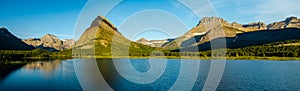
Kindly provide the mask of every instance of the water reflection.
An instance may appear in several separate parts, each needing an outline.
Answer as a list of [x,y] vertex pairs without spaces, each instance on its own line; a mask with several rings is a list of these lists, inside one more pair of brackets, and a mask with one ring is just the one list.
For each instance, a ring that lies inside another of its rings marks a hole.
[[[165,72],[161,75],[158,79],[151,83],[147,83],[143,84],[135,83],[121,76],[117,70],[112,59],[95,59],[97,60],[92,60],[80,61],[82,60],[75,61],[75,68],[77,71],[77,76],[79,80],[82,84],[80,85],[86,90],[90,90],[91,88],[98,89],[103,88],[105,81],[111,88],[117,91],[121,90],[122,91],[134,91],[145,90],[154,91],[158,90],[161,91],[168,90],[173,84],[176,80],[177,77],[179,73],[180,67],[181,65],[180,60],[171,60],[167,61],[167,64]],[[150,64],[147,59],[130,59],[132,66],[140,72],[144,72],[150,69]],[[130,71],[126,71],[125,73],[126,75],[130,75],[134,77],[142,79],[140,80],[147,79],[146,77],[141,77]],[[92,65],[98,67],[100,72],[101,72],[101,76],[97,77],[95,73],[96,73],[97,70],[91,70],[93,69]],[[124,64],[125,63],[124,59],[113,59],[118,62],[119,60],[120,64]],[[123,65],[119,65],[120,69],[129,70]],[[102,79],[105,79],[104,84],[98,81],[102,81]],[[103,84],[101,85],[90,85],[92,84]],[[155,60],[158,61],[165,61],[163,60]],[[99,78],[102,77],[101,79]]]
[[[272,90],[270,91],[285,90],[298,91],[300,88],[300,65],[300,61],[264,61],[260,60],[256,61],[250,60],[244,60],[232,61],[233,60],[226,62],[226,67],[223,76],[219,85],[218,86],[217,91],[230,90],[246,91],[259,90]],[[156,90],[160,91],[167,90],[174,85],[177,80],[181,65],[181,61],[177,59],[168,59],[167,67],[163,75],[158,79],[152,83],[142,84],[136,83],[132,81],[127,79],[118,72],[116,68],[112,59],[105,59],[89,60],[81,61],[84,59],[79,59],[77,65],[79,69],[77,72],[78,79],[81,80],[81,85],[84,90],[87,87],[93,87],[97,86],[100,90],[102,88],[98,86],[107,86],[102,84],[107,83],[113,90],[130,91],[136,91],[145,90],[149,91]],[[200,68],[197,79],[193,86],[193,91],[200,90],[204,87],[204,85],[209,73],[211,61],[200,61]],[[143,72],[147,72],[149,70],[150,66],[148,59],[130,59],[130,64],[138,71]],[[126,75],[138,78],[142,80],[147,79],[146,77],[136,75],[131,71],[126,71],[129,69],[124,66],[120,64],[121,69],[125,70]],[[101,81],[96,75],[96,71],[100,71],[101,76],[97,76],[102,78],[106,81],[102,83],[98,82]],[[121,64],[125,64],[123,59],[115,59]],[[92,66],[98,67],[100,70],[89,70],[93,68]],[[91,83],[99,83],[102,85],[91,85]],[[193,76],[187,76],[184,78],[188,79]],[[186,61],[192,61],[190,60],[183,60]],[[87,74],[91,72],[93,74]],[[183,80],[178,82],[184,82]],[[183,86],[187,83],[183,83]]]
[[[36,61],[17,66],[17,64],[6,65],[5,69],[0,70],[1,74],[6,69],[10,69],[10,67],[14,67],[14,70],[10,70],[10,72],[6,73],[4,78],[0,81],[0,91],[20,91],[18,90],[25,91],[34,91],[38,90],[45,91],[80,91],[82,90],[80,85],[77,80],[73,65],[73,61],[71,60],[53,60],[49,61]],[[21,61],[24,62],[26,61]]]
[[6,63],[2,62],[1,64],[0,62],[0,81],[1,81],[7,77],[10,73],[14,72],[14,71],[19,69],[25,65],[25,63],[20,64],[16,64]]
[[50,61],[39,61],[30,63],[24,66],[23,68],[29,70],[38,70],[42,71],[46,73],[49,73],[58,68],[61,63],[61,60],[57,59],[58,60]]

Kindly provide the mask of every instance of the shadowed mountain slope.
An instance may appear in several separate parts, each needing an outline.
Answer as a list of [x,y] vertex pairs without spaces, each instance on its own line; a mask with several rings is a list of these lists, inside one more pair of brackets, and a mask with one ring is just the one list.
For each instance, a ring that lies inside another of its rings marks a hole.
[[[298,28],[287,28],[283,29],[270,30],[262,31],[248,32],[246,33],[238,34],[234,37],[226,37],[226,44],[227,48],[238,48],[250,46],[268,44],[266,43],[278,42],[282,41],[291,40],[300,39],[300,29]],[[188,47],[184,48],[182,48],[182,50],[189,51],[198,51],[196,50],[188,50],[194,47],[198,47],[198,48],[200,51],[209,50],[211,49],[211,42],[205,42],[205,43],[195,46]],[[211,41],[218,41],[223,40],[225,39],[219,38],[215,39]],[[215,48],[222,48],[222,46],[220,45],[214,45],[218,47]],[[179,51],[179,49],[178,49],[174,51]]]
[[[234,40],[236,43],[235,45],[229,44],[228,47],[241,47],[259,44],[279,41],[297,38],[295,38],[299,36],[289,36],[291,35],[295,35],[289,33],[294,33],[299,34],[294,31],[290,31],[293,30],[298,30],[300,27],[300,19],[297,19],[297,17],[289,17],[284,20],[285,21],[270,23],[272,24],[266,25],[261,22],[254,22],[247,24],[239,24],[235,22],[231,23],[229,23],[225,20],[221,18],[215,17],[204,17],[199,23],[196,27],[193,28],[182,36],[177,38],[173,41],[163,46],[163,48],[171,50],[178,49],[185,49],[197,46],[201,46],[206,45],[205,43],[220,37],[226,37],[227,40],[230,41]],[[206,48],[208,47],[204,47],[204,49]],[[248,43],[251,42],[251,44]]]
[[31,46],[30,46],[23,42],[22,41],[22,40],[16,37],[12,34],[5,28],[0,28],[0,50],[31,50],[35,48]]

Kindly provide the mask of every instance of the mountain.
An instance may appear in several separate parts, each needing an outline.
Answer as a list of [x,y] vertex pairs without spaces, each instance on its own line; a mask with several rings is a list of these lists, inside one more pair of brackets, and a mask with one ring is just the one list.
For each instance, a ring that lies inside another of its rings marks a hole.
[[35,48],[31,46],[30,46],[23,42],[21,42],[23,41],[12,34],[5,28],[1,27],[3,28],[0,28],[0,50],[30,50]]
[[300,28],[300,19],[297,19],[297,17],[292,17],[294,16],[286,18],[284,21],[279,22],[275,22],[268,25],[267,27],[269,30],[273,29],[277,29],[292,28]]
[[98,16],[92,23],[90,27],[86,29],[75,44],[74,48],[73,49],[73,54],[77,54],[75,56],[84,55],[88,55],[107,56],[111,56],[112,54],[112,50],[114,53],[118,53],[121,55],[130,52],[129,54],[131,55],[135,53],[148,53],[155,49],[154,48],[141,44],[133,42],[125,38],[112,23],[102,16]]
[[[256,45],[261,45],[267,43],[282,41],[294,39],[300,39],[297,35],[299,35],[300,25],[299,21],[300,20],[295,17],[290,17],[286,18],[286,20],[279,22],[272,23],[268,25],[263,24],[265,23],[260,22],[256,22],[242,25],[235,22],[234,22],[230,24],[224,20],[220,18],[217,18],[213,17],[211,18],[206,18],[202,19],[198,25],[194,28],[178,39],[182,39],[182,37],[188,38],[184,40],[180,40],[178,41],[182,41],[180,45],[181,46],[176,49],[180,48],[186,50],[187,50],[193,47],[198,47],[200,51],[201,50],[209,50],[210,48],[210,42],[218,40],[218,38],[223,37],[227,38],[226,39],[227,47],[230,48],[237,48]],[[207,29],[207,32],[204,26],[203,28],[201,24],[205,21],[209,23],[208,24],[214,25],[214,22],[221,22],[221,24],[220,25],[216,25],[215,28]],[[217,36],[210,33],[217,33],[222,29],[224,30],[225,36]],[[198,31],[199,35],[191,34],[191,32],[194,33]],[[164,48],[168,48],[170,44],[166,44],[168,45]],[[185,37],[186,35],[190,35],[189,37]],[[215,36],[211,38],[210,39],[211,36]],[[199,31],[203,31],[201,32],[199,33]],[[179,40],[174,40],[177,41]]]
[[68,49],[70,49],[75,42],[75,40],[71,39],[64,40],[60,40],[57,36],[50,34],[46,34],[46,35],[40,38],[31,38],[23,40],[22,41],[29,45],[36,47],[34,48],[38,48],[45,49],[51,51],[60,51]]
[[[298,28],[286,28],[284,29],[277,29],[270,31],[260,31],[250,32],[238,34],[237,33],[236,37],[225,37],[226,41],[226,47],[229,48],[235,49],[236,48],[241,48],[249,46],[254,46],[261,45],[269,43],[278,42],[282,41],[295,40],[300,39],[299,33],[300,35],[300,29]],[[209,44],[213,41],[218,41],[222,40],[221,38],[217,38],[207,42],[194,46],[184,47],[186,48],[181,48],[182,50],[187,51],[199,51],[197,50],[188,50],[193,48],[196,47],[201,51],[210,50],[211,48],[211,44]],[[179,51],[177,48],[175,51]],[[295,45],[293,44],[288,44],[291,45]],[[217,48],[221,48],[223,47],[219,47]]]
[[[167,44],[162,47],[166,49],[171,49],[186,48],[198,46],[198,47],[205,43],[209,42],[215,39],[220,37],[233,38],[233,39],[237,38],[239,39],[243,37],[241,36],[248,36],[250,35],[254,37],[247,37],[250,39],[244,41],[247,46],[249,42],[250,41],[257,41],[255,40],[266,41],[264,42],[259,42],[261,43],[265,43],[279,41],[284,40],[289,38],[279,39],[275,39],[271,41],[263,40],[257,38],[270,39],[277,36],[282,36],[289,37],[288,33],[283,32],[283,34],[287,34],[288,35],[274,35],[273,36],[271,31],[269,30],[274,30],[278,31],[283,30],[291,30],[290,27],[291,28],[297,28],[292,30],[297,30],[300,26],[299,19],[296,18],[298,17],[290,17],[286,18],[286,20],[279,22],[272,23],[268,25],[267,25],[262,22],[254,22],[247,24],[240,24],[235,22],[231,23],[230,23],[225,20],[221,18],[215,17],[204,17],[197,25],[197,26],[193,28],[182,36],[175,39],[174,41]],[[271,36],[266,37],[265,35],[261,35],[261,33],[266,34],[270,33],[271,35]],[[221,32],[223,35],[223,31],[220,30],[224,30],[224,36],[218,36]],[[254,44],[249,44],[250,45],[258,44],[255,42],[251,42]],[[235,41],[238,42],[243,42],[241,41]],[[290,33],[294,33],[295,32],[290,32]],[[229,45],[227,46],[231,46],[233,45]],[[255,33],[250,33],[253,32]],[[244,44],[239,44],[242,45]]]
[[71,49],[74,44],[75,44],[75,40],[73,39],[66,39],[61,41],[63,41],[63,48],[67,49]]
[[157,40],[148,40],[144,38],[142,38],[134,42],[146,45],[153,47],[161,47],[165,44],[170,42],[174,40],[175,39],[171,39]]
[[[111,40],[115,33],[117,34],[115,35],[120,35],[115,26],[111,23],[104,17],[102,16],[98,16],[92,23],[90,27],[84,31],[84,32],[76,43],[75,46],[82,46],[79,48],[84,49],[88,49],[92,47],[94,45],[92,44],[91,46],[87,44],[96,42],[97,37],[101,35],[104,37],[98,37],[103,39],[98,39],[101,40],[104,46],[105,46],[106,42],[110,42],[108,40]],[[104,38],[107,38],[107,41],[106,39]]]
[[[197,25],[197,26],[193,28],[180,37],[177,38],[173,41],[169,43],[164,45],[163,48],[168,49],[176,49],[184,47],[193,46],[206,42],[207,42],[210,40],[209,35],[213,36],[214,37],[219,37],[214,33],[223,32],[220,30],[224,30],[225,36],[228,37],[233,37],[237,34],[247,32],[251,29],[246,28],[248,27],[243,27],[243,25],[240,25],[236,23],[232,24],[229,23],[225,20],[221,18],[215,17],[204,17]],[[232,26],[240,26],[240,28],[236,28]],[[243,28],[247,29],[249,30],[240,30]],[[214,26],[211,26],[212,25]]]
[[143,44],[146,44],[150,41],[144,38],[142,38],[136,41],[135,42]]

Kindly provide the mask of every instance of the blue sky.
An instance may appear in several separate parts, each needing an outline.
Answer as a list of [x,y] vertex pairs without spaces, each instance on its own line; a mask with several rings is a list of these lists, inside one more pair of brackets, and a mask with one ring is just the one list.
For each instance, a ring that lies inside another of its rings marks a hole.
[[82,8],[85,4],[86,0],[1,0],[1,4],[0,25],[1,26],[8,28],[11,33],[20,38],[40,37],[48,33],[53,34],[57,36],[62,39],[71,38],[73,37],[74,28],[76,21],[77,18]]
[[[230,22],[246,23],[260,21],[267,23],[284,20],[287,16],[300,16],[300,12],[298,7],[300,4],[298,0],[208,0],[192,0],[194,5],[200,8],[193,11],[187,8],[186,6],[179,2],[174,0],[126,0],[114,7],[106,17],[119,28],[121,33],[126,37],[132,40],[135,40],[142,37],[149,39],[162,39],[170,37],[174,38],[181,35],[196,25],[201,18],[195,17],[197,16],[191,12],[198,12],[206,16],[216,16],[221,17]],[[90,1],[84,0],[1,0],[0,26],[7,27],[13,34],[22,39],[33,37],[40,37],[48,33],[55,35],[62,39],[68,39],[73,37],[75,25],[78,17],[88,17],[86,16],[80,16],[80,11],[86,7],[92,7],[99,4],[91,4],[91,6],[84,6]],[[154,28],[141,30],[147,32],[141,32],[132,30],[121,25],[129,25],[126,23],[134,23],[138,26],[147,22],[160,27],[159,24],[173,24],[173,28],[165,28],[165,30],[155,29]],[[93,19],[98,15],[104,15],[98,12],[87,14],[90,15],[85,21],[83,26],[78,27],[83,31],[88,27]],[[156,23],[154,17],[158,14],[166,17],[158,17],[161,21],[160,23]],[[183,24],[177,23],[171,19],[165,19],[169,15]],[[92,3],[103,3],[103,0],[98,0]],[[88,9],[92,9],[95,11],[102,9],[96,8],[85,8]],[[134,18],[143,16],[146,18]],[[203,1],[207,1],[210,3],[203,3]],[[144,14],[151,12],[153,12],[147,15]]]

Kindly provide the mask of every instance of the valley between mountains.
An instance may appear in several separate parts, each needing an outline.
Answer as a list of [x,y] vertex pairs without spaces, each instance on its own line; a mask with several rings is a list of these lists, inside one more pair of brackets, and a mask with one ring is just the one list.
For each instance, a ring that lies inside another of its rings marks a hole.
[[[155,55],[156,56],[166,56],[169,58],[177,58],[182,57],[189,58],[193,58],[193,56],[209,59],[211,55],[211,42],[223,39],[225,40],[227,52],[226,56],[231,59],[261,59],[284,60],[298,59],[300,51],[300,20],[296,17],[289,17],[281,21],[268,24],[261,22],[254,22],[247,24],[240,24],[236,22],[231,23],[219,17],[205,17],[201,19],[197,25],[178,38],[158,40],[149,40],[142,38],[134,42],[123,36],[116,26],[103,16],[98,16],[85,31],[78,40],[69,39],[61,40],[53,34],[47,34],[40,38],[20,39],[12,34],[5,28],[0,28],[0,43],[1,59],[4,60],[16,58],[32,58],[36,57],[53,58],[92,57],[108,58],[115,57],[147,57]],[[162,51],[161,52],[152,54],[156,50]],[[217,35],[222,31],[223,36]],[[221,47],[217,49],[225,49]]]

